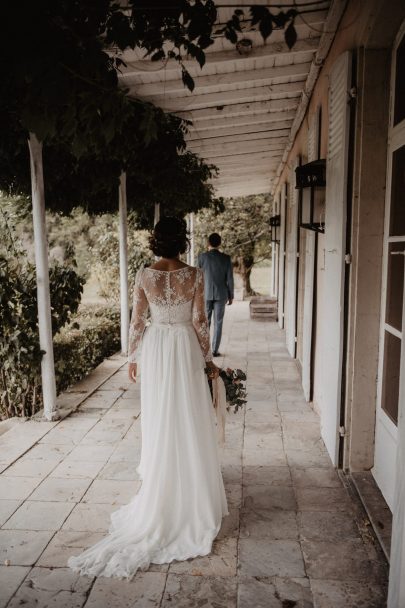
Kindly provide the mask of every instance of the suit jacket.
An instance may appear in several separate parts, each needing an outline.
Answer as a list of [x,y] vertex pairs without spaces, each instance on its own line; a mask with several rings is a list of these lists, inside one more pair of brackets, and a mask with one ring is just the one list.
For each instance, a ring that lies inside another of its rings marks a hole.
[[215,249],[199,254],[198,259],[197,266],[203,269],[205,280],[205,300],[222,300],[233,299],[234,295],[234,291],[233,268],[230,256]]

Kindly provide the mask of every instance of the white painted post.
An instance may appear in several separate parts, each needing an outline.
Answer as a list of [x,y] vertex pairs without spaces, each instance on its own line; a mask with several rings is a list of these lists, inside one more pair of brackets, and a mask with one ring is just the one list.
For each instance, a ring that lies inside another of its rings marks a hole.
[[30,133],[28,142],[30,155],[34,240],[37,287],[38,317],[40,348],[44,353],[41,360],[42,389],[44,408],[44,416],[49,420],[57,419],[56,402],[56,387],[53,348],[48,259],[48,247],[46,233],[44,186],[42,156],[42,145],[34,133]]
[[119,195],[119,253],[120,275],[120,292],[121,322],[120,326],[121,332],[121,350],[123,354],[127,354],[128,346],[129,322],[129,301],[128,278],[128,253],[127,230],[127,207],[126,184],[126,173],[122,172],[120,176]]
[[195,264],[195,249],[194,228],[194,214],[192,211],[189,215],[189,221],[190,243],[190,259],[189,264],[192,266],[196,265]]
[[154,208],[154,226],[160,219],[160,203],[155,203]]
[[273,242],[271,245],[271,262],[270,285],[270,296],[272,297],[276,297],[276,244]]

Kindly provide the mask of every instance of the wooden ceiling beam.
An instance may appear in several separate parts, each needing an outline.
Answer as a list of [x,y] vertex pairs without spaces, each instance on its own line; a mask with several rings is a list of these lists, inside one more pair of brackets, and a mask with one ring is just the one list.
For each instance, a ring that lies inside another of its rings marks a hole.
[[225,153],[235,153],[238,149],[244,153],[276,150],[280,150],[288,140],[287,134],[285,137],[270,138],[258,141],[240,142],[239,147],[236,143],[219,144],[215,144],[206,147],[202,146],[199,148],[194,148],[193,150],[203,157],[208,157],[212,158],[216,156],[221,156]]
[[226,152],[223,151],[218,154],[209,155],[209,154],[204,156],[205,161],[208,163],[214,164],[221,167],[221,163],[226,162],[230,159],[238,160],[244,162],[255,157],[262,157],[265,155],[268,157],[281,157],[284,150],[284,146],[282,145],[278,146],[274,145],[269,147],[268,145],[266,149],[253,152],[245,152],[247,151],[239,152],[236,151]]
[[247,88],[241,88],[216,92],[212,93],[190,94],[185,96],[167,97],[158,96],[146,97],[145,100],[157,105],[167,112],[176,113],[186,111],[191,112],[206,108],[238,103],[248,103],[256,101],[263,101],[279,99],[287,97],[297,97],[301,94],[305,81],[305,76],[299,76],[292,82],[261,85]]
[[248,69],[240,71],[202,76],[195,78],[195,89],[191,94],[185,87],[181,79],[177,79],[170,81],[157,82],[146,84],[139,84],[132,82],[128,79],[125,84],[139,97],[144,98],[168,97],[172,93],[187,97],[187,96],[199,93],[206,92],[206,93],[220,91],[223,86],[230,87],[250,83],[272,84],[280,83],[291,77],[306,77],[311,66],[311,62],[306,62],[289,65],[258,69]]
[[268,100],[246,103],[237,103],[226,105],[195,110],[191,112],[186,109],[178,113],[179,116],[192,121],[196,126],[198,122],[210,121],[208,124],[213,127],[212,121],[225,118],[250,116],[262,114],[267,114],[273,111],[279,111],[280,109],[289,110],[294,110],[297,106],[297,97],[290,99],[284,99]]
[[282,136],[288,136],[292,121],[284,125],[286,126],[277,125],[278,128],[257,130],[249,133],[235,133],[228,135],[219,135],[206,138],[196,139],[188,141],[187,147],[188,149],[198,151],[203,147],[207,147],[211,145],[231,143],[237,143],[245,141],[257,141],[259,140]]
[[246,115],[235,118],[226,118],[221,121],[216,120],[214,126],[209,121],[200,122],[195,125],[191,125],[188,135],[186,136],[187,142],[195,139],[199,139],[210,136],[217,133],[226,135],[239,132],[242,130],[247,132],[271,125],[278,124],[283,124],[295,118],[295,110],[287,110],[289,111],[271,112],[267,114],[253,115],[252,116]]

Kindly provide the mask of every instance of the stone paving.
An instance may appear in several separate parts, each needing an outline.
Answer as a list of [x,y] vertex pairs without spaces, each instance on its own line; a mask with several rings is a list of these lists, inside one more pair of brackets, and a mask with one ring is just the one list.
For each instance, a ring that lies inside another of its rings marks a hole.
[[[139,487],[135,467],[140,455],[140,415],[139,386],[128,383],[124,362],[115,360],[115,372],[100,387],[101,370],[79,386],[82,404],[77,411],[58,423],[37,422],[23,423],[0,437],[2,472],[0,476],[0,607],[108,608],[158,607],[163,608],[355,608],[381,608],[385,605],[387,566],[359,503],[332,467],[320,436],[318,418],[303,398],[296,365],[287,354],[283,333],[276,324],[248,320],[248,303],[236,303],[227,312],[222,350],[227,356],[219,364],[247,369],[249,400],[245,411],[228,417],[226,446],[222,453],[223,471],[230,510],[210,556],[151,568],[129,581],[80,577],[65,566],[67,558],[100,539],[107,531],[110,513],[129,500]],[[16,446],[23,446],[20,457]],[[86,398],[89,386],[93,392]]]

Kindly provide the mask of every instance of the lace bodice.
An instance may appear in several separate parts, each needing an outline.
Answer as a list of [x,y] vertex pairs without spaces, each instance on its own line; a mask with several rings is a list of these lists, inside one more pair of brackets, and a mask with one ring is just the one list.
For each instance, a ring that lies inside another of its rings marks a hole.
[[165,271],[148,268],[140,269],[136,276],[133,299],[133,306],[129,337],[128,362],[134,362],[138,360],[143,333],[150,314],[152,322],[165,324],[192,323],[196,332],[205,360],[209,362],[212,358],[210,346],[210,333],[205,310],[204,287],[204,277],[202,269],[187,266],[173,271]]

